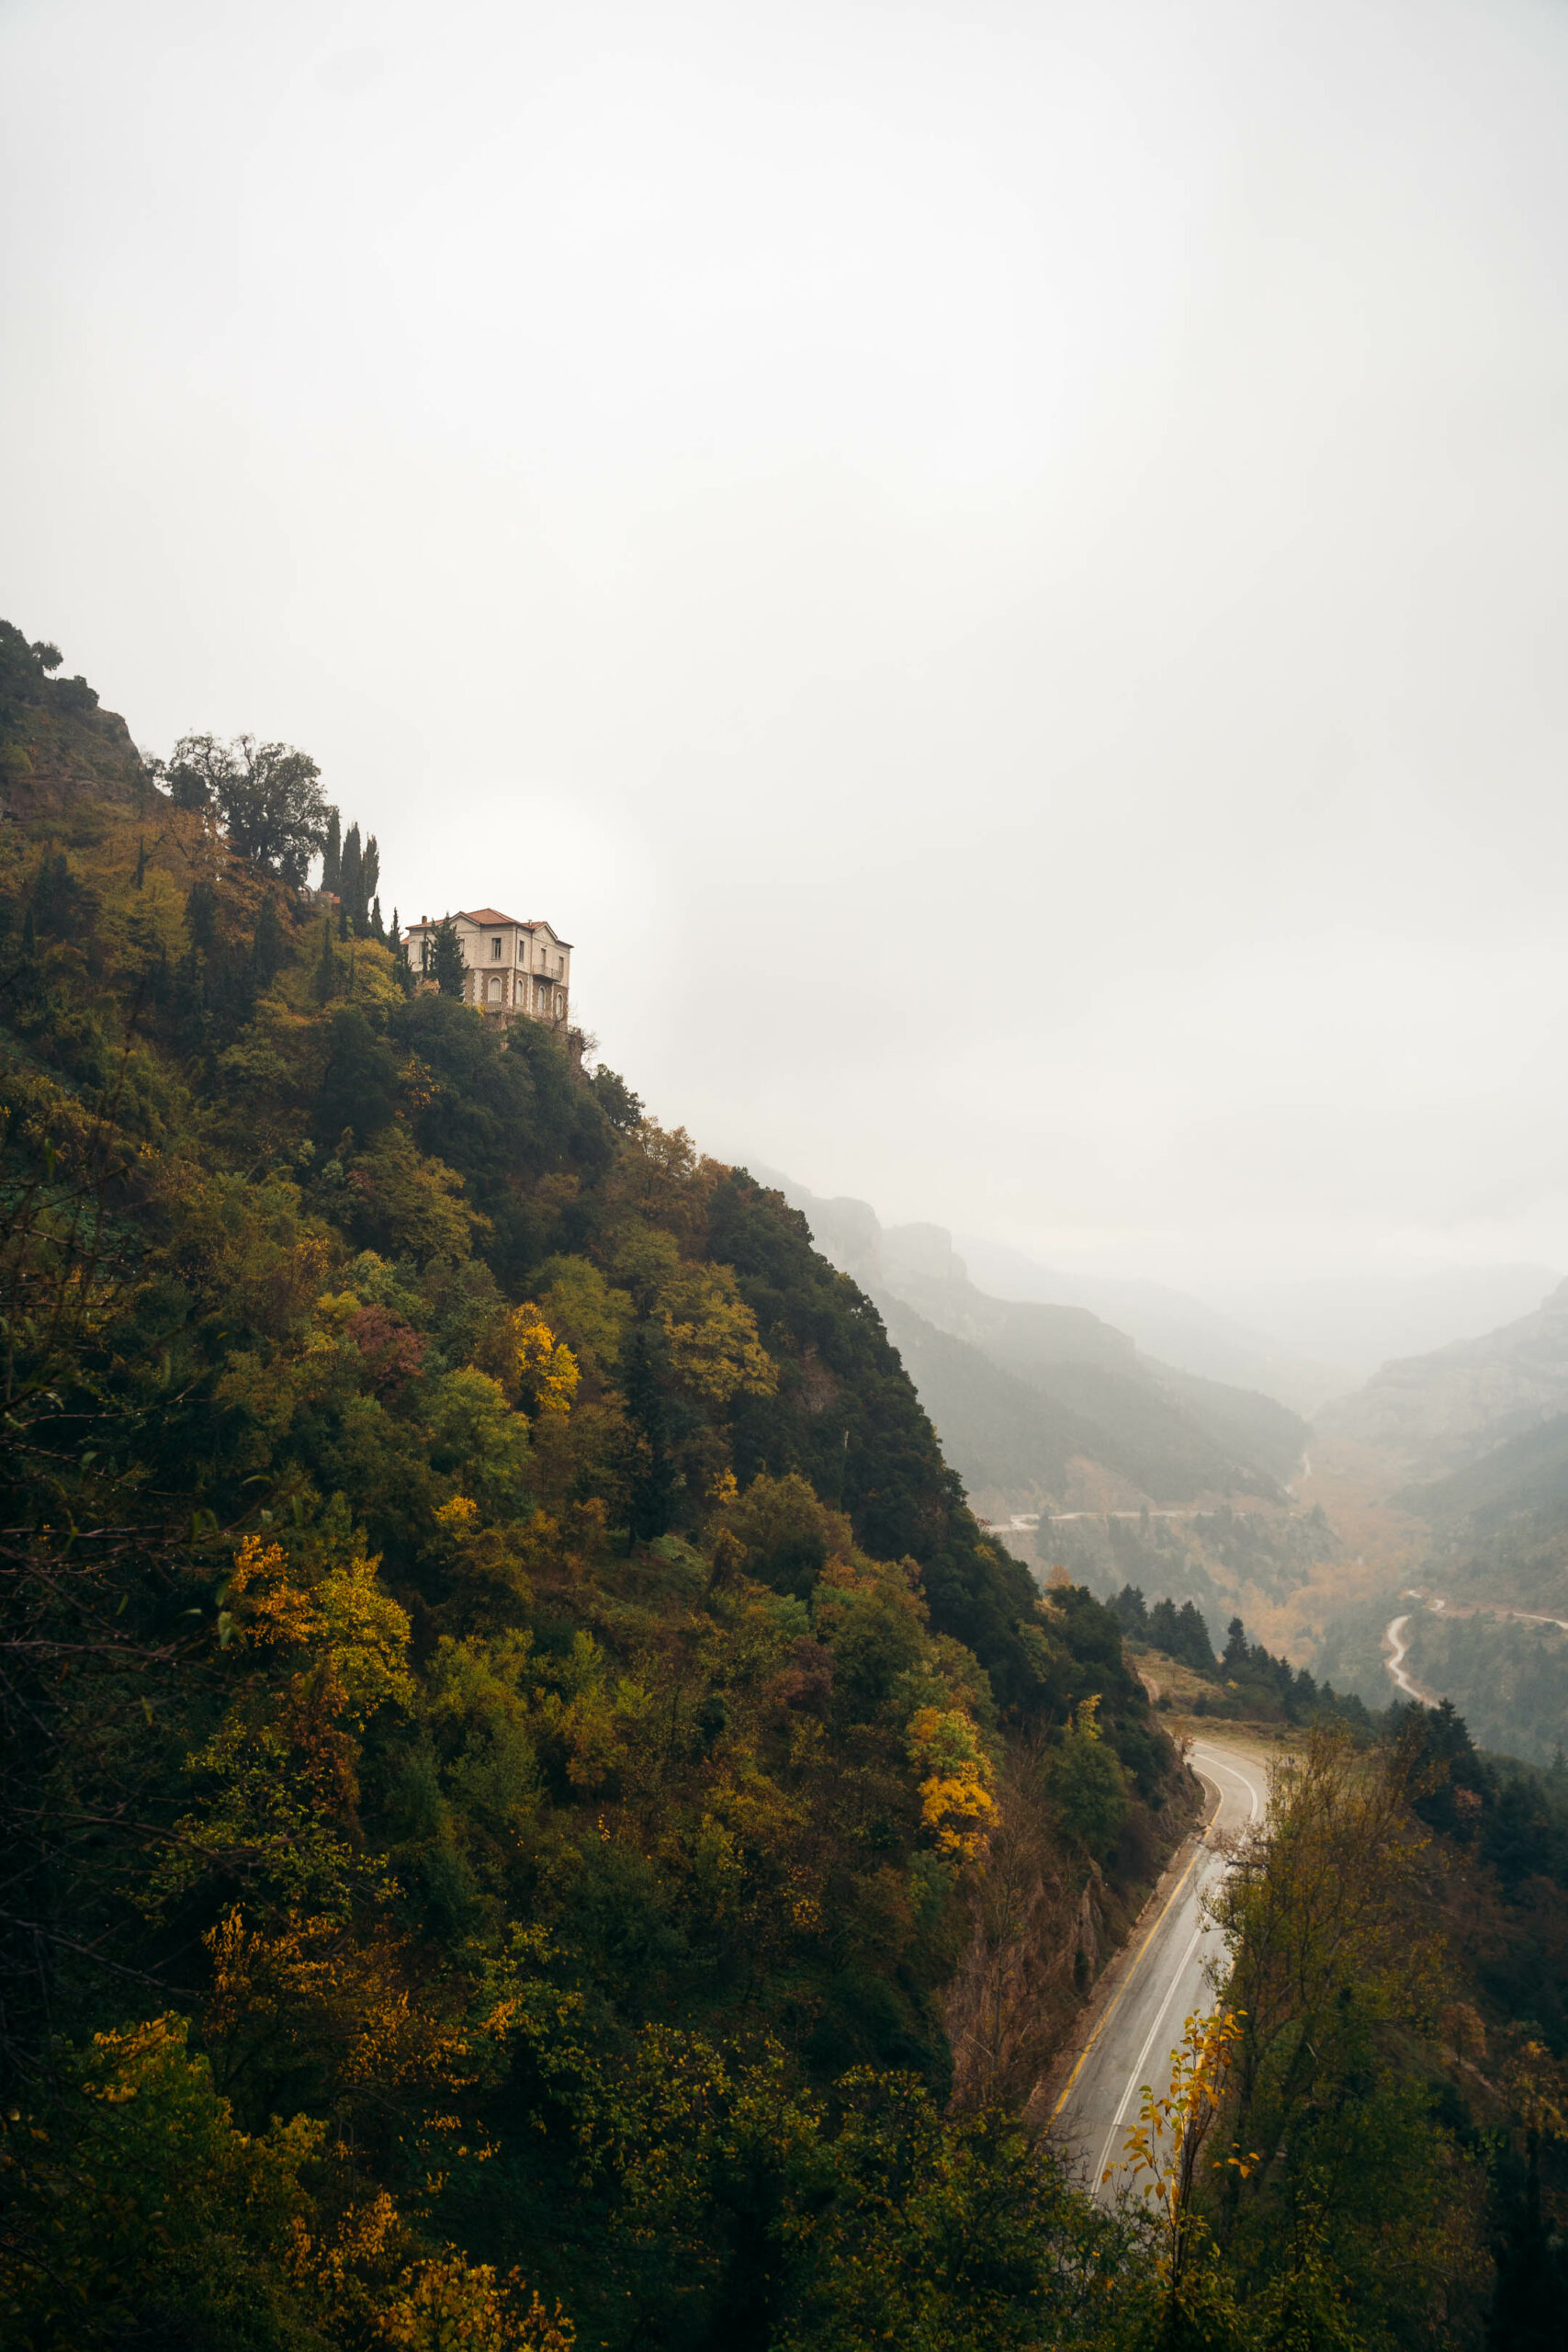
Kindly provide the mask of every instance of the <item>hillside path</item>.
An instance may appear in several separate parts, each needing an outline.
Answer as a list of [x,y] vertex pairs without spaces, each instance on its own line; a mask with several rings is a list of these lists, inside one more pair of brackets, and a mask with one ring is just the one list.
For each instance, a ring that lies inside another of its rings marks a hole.
[[1051,2130],[1085,2183],[1101,2201],[1110,2202],[1124,2175],[1120,2158],[1126,2131],[1137,2120],[1142,2086],[1168,2079],[1168,2059],[1189,2015],[1213,2007],[1215,1995],[1205,1971],[1223,1957],[1222,1940],[1202,1909],[1202,1900],[1228,1866],[1215,1841],[1263,1821],[1271,1758],[1264,1749],[1207,1738],[1194,1742],[1189,1759],[1210,1792],[1211,1809],[1204,1827],[1175,1859],[1174,1883],[1157,1892],[1151,1916],[1145,1912],[1120,1962],[1105,1973],[1100,1998],[1086,2018],[1087,2036],[1053,2113]]

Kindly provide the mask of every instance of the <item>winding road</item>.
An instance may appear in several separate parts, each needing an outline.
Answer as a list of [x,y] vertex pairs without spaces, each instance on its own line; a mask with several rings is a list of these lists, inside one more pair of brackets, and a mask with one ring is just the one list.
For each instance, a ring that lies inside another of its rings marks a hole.
[[1385,1630],[1384,1640],[1388,1647],[1384,1663],[1388,1672],[1402,1694],[1425,1704],[1430,1703],[1427,1693],[1412,1679],[1403,1665],[1409,1647],[1407,1630],[1410,1621],[1410,1611],[1393,1618]]
[[1113,2197],[1122,2171],[1121,2155],[1126,2132],[1137,2119],[1142,2086],[1168,2079],[1168,2059],[1190,2013],[1213,2007],[1215,1994],[1204,1972],[1221,1951],[1219,1936],[1201,1908],[1201,1899],[1227,1866],[1214,1840],[1261,1821],[1266,1809],[1269,1758],[1261,1750],[1206,1739],[1194,1743],[1189,1759],[1218,1800],[1206,1829],[1197,1837],[1149,1923],[1141,1920],[1119,1966],[1108,1973],[1089,2037],[1057,2100],[1052,2120],[1053,2135],[1068,2148],[1088,2186],[1105,2202]]
[[[1551,1625],[1568,1634],[1568,1621],[1542,1612],[1529,1611],[1501,1604],[1477,1602],[1452,1604],[1443,1596],[1433,1596],[1417,1589],[1407,1589],[1400,1597],[1416,1601],[1432,1613],[1453,1618],[1485,1616],[1493,1619]],[[1410,1645],[1408,1632],[1413,1611],[1391,1618],[1382,1636],[1385,1668],[1401,1694],[1432,1707],[1440,1702],[1414,1679],[1404,1665]]]

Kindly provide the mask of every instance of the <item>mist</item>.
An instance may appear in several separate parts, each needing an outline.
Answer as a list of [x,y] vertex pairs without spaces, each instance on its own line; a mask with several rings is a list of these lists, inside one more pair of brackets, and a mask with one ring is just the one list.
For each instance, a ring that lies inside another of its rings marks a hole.
[[1198,1287],[1235,1312],[1271,1285],[1568,1261],[1568,838],[1563,535],[1568,517],[1568,17],[1532,5],[925,6],[269,6],[14,0],[0,22],[0,196],[8,354],[0,397],[6,614],[59,643],[153,752],[190,728],[283,737],[314,752],[332,797],[379,834],[389,913],[493,903],[573,940],[576,1009],[656,1114],[715,1150],[1058,1263]]

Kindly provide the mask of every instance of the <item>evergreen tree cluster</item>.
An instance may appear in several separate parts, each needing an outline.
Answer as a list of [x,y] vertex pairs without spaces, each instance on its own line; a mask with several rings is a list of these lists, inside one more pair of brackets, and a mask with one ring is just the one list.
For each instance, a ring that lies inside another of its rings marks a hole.
[[1168,1596],[1149,1606],[1141,1589],[1128,1583],[1119,1592],[1112,1606],[1125,1638],[1148,1645],[1212,1683],[1213,1693],[1199,1695],[1193,1712],[1301,1724],[1326,1713],[1369,1732],[1375,1718],[1359,1699],[1317,1683],[1307,1668],[1293,1668],[1286,1659],[1272,1656],[1262,1644],[1249,1644],[1242,1619],[1234,1615],[1228,1623],[1224,1650],[1217,1658],[1202,1613],[1190,1598],[1179,1606]]

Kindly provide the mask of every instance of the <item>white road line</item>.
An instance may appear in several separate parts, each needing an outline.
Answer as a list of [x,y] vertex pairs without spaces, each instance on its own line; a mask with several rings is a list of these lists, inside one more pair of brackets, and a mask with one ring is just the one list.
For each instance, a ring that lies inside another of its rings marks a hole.
[[1206,1923],[1201,1919],[1177,1967],[1172,1973],[1165,2001],[1157,2011],[1144,2046],[1111,2120],[1095,2172],[1092,2186],[1099,2186],[1103,2179],[1112,2143],[1135,2088],[1142,2088],[1140,2078],[1159,2030],[1169,2010],[1174,1995],[1190,1959],[1203,1933]]
[[[1208,1924],[1201,1917],[1187,1948],[1169,1978],[1166,1998],[1156,2016],[1143,2049],[1116,2107],[1090,2187],[1099,2187],[1103,2179],[1112,2143],[1131,2099],[1142,2085],[1140,2078],[1161,2025],[1165,2021],[1186,1967]],[[1191,1754],[1208,1770],[1239,1782],[1248,1792],[1250,1822],[1256,1823],[1263,1807],[1263,1795],[1250,1775],[1207,1746],[1195,1743]]]
[[1192,1752],[1195,1758],[1201,1755],[1218,1770],[1241,1782],[1248,1792],[1250,1803],[1250,1819],[1255,1822],[1258,1817],[1263,1801],[1261,1792],[1248,1774],[1233,1763],[1223,1760],[1219,1753],[1205,1743],[1195,1742]]

